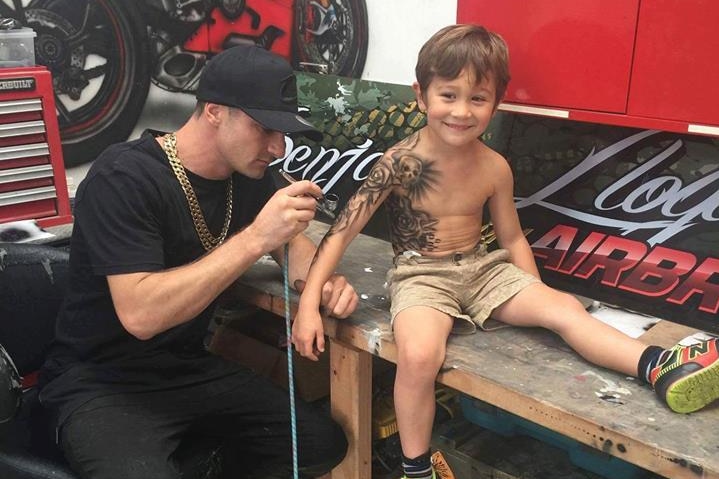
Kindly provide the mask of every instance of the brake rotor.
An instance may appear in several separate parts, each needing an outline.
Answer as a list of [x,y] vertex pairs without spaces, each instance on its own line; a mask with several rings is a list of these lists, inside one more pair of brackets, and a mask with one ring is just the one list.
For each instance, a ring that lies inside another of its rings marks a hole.
[[52,11],[45,9],[28,9],[26,13],[27,24],[36,32],[35,47],[36,58],[37,62],[48,67],[53,74],[53,82],[55,90],[59,93],[64,93],[69,95],[71,99],[78,100],[83,90],[89,83],[83,73],[87,55],[83,44],[71,45],[71,39],[78,35],[78,31],[72,23],[62,16]]

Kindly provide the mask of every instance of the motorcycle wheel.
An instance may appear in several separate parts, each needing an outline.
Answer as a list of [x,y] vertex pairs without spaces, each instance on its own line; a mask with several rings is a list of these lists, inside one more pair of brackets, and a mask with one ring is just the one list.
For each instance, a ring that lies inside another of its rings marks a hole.
[[[297,0],[295,4],[295,22],[293,36],[293,65],[295,69],[302,70],[301,62],[327,66],[326,73],[357,78],[361,76],[366,58],[368,39],[368,27],[366,0],[331,0],[331,4],[334,8],[336,15],[332,25],[325,30],[321,25],[322,17],[319,13],[317,0]],[[324,29],[321,34],[311,33]]]
[[150,86],[150,55],[145,24],[140,17],[134,2],[126,0],[33,0],[23,7],[16,1],[13,15],[0,11],[4,16],[13,16],[37,33],[35,44],[36,63],[46,66],[52,72],[56,107],[66,167],[78,165],[94,159],[109,144],[125,140],[133,130],[144,105]]

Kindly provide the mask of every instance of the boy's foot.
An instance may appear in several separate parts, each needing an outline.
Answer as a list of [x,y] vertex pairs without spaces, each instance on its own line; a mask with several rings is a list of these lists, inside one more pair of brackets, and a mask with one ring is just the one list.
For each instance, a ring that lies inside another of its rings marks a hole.
[[667,357],[650,371],[650,380],[659,398],[663,401],[674,411],[680,413],[690,413],[700,409],[719,398],[719,338],[715,338],[688,346],[677,345],[664,353]]
[[431,456],[431,463],[434,471],[433,478],[440,479],[455,479],[454,475],[442,454],[441,451],[437,450]]
[[[435,451],[431,456],[430,460],[432,468],[432,479],[455,479],[454,475],[442,454],[440,451]],[[406,475],[402,475],[402,479],[408,479]]]

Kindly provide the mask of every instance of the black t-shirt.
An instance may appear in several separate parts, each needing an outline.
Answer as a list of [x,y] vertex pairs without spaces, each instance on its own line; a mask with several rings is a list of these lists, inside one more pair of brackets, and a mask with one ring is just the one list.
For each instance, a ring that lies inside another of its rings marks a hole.
[[[48,354],[41,376],[43,402],[57,409],[61,421],[79,405],[94,397],[121,392],[165,389],[198,382],[229,374],[235,366],[208,354],[203,343],[213,306],[207,308],[195,318],[144,341],[129,334],[122,326],[115,312],[106,279],[106,275],[159,271],[187,264],[205,254],[194,226],[185,195],[169,165],[166,155],[153,137],[161,133],[146,131],[140,139],[111,146],[97,158],[77,191],[74,212],[75,218],[71,244],[69,289],[57,321],[56,338]],[[275,190],[269,175],[258,181],[234,173],[233,208],[230,235],[251,222]],[[226,181],[205,179],[186,170],[209,229],[216,236],[222,230],[226,211]]]

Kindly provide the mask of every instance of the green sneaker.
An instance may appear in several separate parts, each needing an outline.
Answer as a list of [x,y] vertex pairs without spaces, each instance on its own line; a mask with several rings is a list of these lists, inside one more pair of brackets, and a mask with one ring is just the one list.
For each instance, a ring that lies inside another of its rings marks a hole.
[[650,371],[650,381],[660,399],[664,402],[674,411],[678,413],[690,413],[700,409],[719,398],[719,353],[718,349],[719,337],[688,346],[677,345],[663,354],[667,357]]

